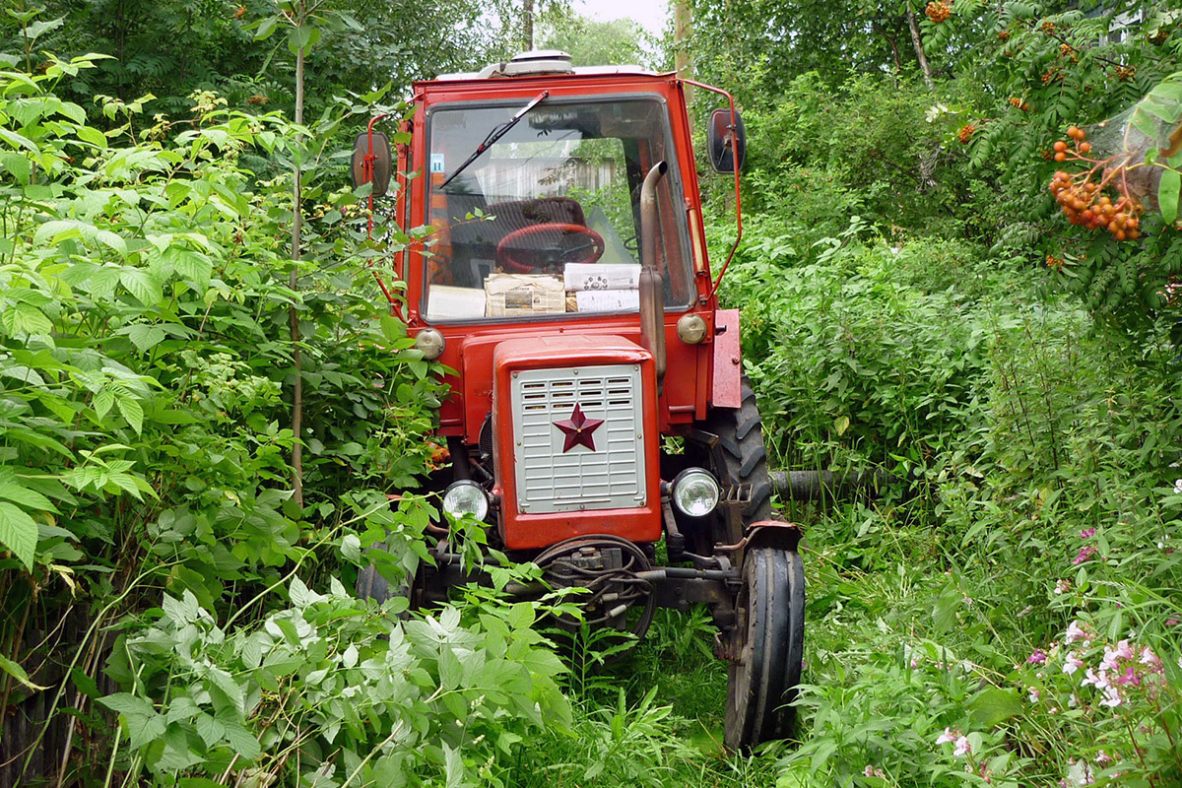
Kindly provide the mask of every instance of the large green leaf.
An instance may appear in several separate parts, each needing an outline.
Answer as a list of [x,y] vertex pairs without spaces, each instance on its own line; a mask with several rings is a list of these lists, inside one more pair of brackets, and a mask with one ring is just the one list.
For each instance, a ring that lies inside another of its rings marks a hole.
[[1168,169],[1163,171],[1158,191],[1158,199],[1160,211],[1165,222],[1171,224],[1176,221],[1178,214],[1179,193],[1182,188],[1182,177],[1177,170]]
[[288,35],[288,48],[294,55],[302,51],[306,55],[317,42],[320,38],[320,28],[306,24],[299,27],[293,28]]
[[0,498],[19,504],[28,509],[53,512],[58,512],[50,500],[40,493],[14,480],[0,480]]
[[157,325],[140,323],[127,327],[125,333],[141,353],[146,352],[165,339],[166,333]]
[[1022,712],[1023,705],[1015,690],[990,687],[981,691],[968,702],[968,707],[973,719],[974,723],[983,728],[991,728],[1012,717]]
[[121,715],[126,723],[132,747],[139,748],[163,735],[167,726],[166,719],[157,712],[147,700],[128,693],[117,693],[100,699],[100,703]]
[[8,336],[29,335],[49,335],[52,331],[52,323],[40,309],[28,303],[17,303],[0,310],[0,327]]
[[127,422],[135,431],[138,434],[142,432],[143,418],[143,410],[139,402],[132,398],[125,396],[121,396],[116,398],[116,404],[121,414]]
[[159,281],[148,271],[135,268],[123,268],[119,275],[120,281],[131,294],[145,306],[153,306],[163,301],[162,287]]
[[27,688],[34,691],[40,691],[48,688],[34,683],[30,680],[28,674],[20,664],[0,654],[0,670],[12,677]]
[[38,531],[37,525],[30,515],[12,503],[0,501],[0,544],[8,549],[31,571],[37,541]]

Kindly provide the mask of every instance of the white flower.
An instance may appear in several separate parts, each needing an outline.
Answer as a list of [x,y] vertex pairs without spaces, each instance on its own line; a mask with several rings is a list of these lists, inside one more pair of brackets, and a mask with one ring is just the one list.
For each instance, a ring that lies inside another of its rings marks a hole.
[[1039,701],[1040,695],[1040,691],[1034,687],[1030,687],[1028,691],[1028,696],[1031,703],[1035,703]]
[[1122,699],[1117,688],[1113,686],[1108,686],[1103,689],[1104,696],[1100,704],[1112,708],[1120,706]]
[[972,748],[968,738],[962,735],[956,739],[953,754],[957,757],[964,757],[972,753]]
[[1083,761],[1070,760],[1067,776],[1062,784],[1073,787],[1091,785],[1094,781],[1090,767]]
[[1072,621],[1069,625],[1065,634],[1065,641],[1070,644],[1078,641],[1082,641],[1086,644],[1090,641],[1089,634],[1083,628],[1078,621]]
[[950,728],[946,727],[943,733],[939,735],[936,741],[936,745],[953,742],[960,736],[959,731],[954,731]]
[[1067,652],[1064,658],[1063,672],[1069,675],[1073,674],[1077,671],[1084,668],[1084,662],[1076,654],[1074,650]]
[[933,123],[940,115],[945,114],[949,112],[948,107],[941,103],[937,103],[928,109],[925,115],[926,122]]
[[1174,494],[1182,494],[1182,478],[1175,480],[1174,487]]

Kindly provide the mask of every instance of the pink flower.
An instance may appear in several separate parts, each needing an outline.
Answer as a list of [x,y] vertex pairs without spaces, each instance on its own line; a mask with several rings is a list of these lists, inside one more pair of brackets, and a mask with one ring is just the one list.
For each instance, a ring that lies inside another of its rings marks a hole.
[[1150,647],[1147,646],[1142,648],[1139,663],[1148,667],[1150,672],[1159,674],[1164,672],[1163,662],[1160,659]]
[[1085,676],[1080,683],[1083,685],[1089,685],[1101,690],[1107,689],[1110,685],[1110,678],[1107,672],[1102,669],[1098,674],[1093,668],[1087,668]]
[[1104,696],[1101,700],[1102,705],[1112,708],[1119,706],[1122,702],[1122,698],[1117,688],[1113,686],[1106,686],[1103,691]]
[[1068,651],[1064,657],[1063,672],[1070,675],[1084,668],[1084,662],[1078,657],[1074,651]]
[[955,740],[953,755],[957,757],[964,757],[972,753],[972,748],[968,738],[962,735]]
[[1069,592],[1072,587],[1072,583],[1070,579],[1059,579],[1056,583],[1054,591],[1055,594],[1060,595]]
[[868,778],[876,777],[879,778],[885,778],[885,772],[881,769],[868,764],[863,771],[864,776]]
[[1111,756],[1107,755],[1104,750],[1099,750],[1095,759],[1096,763],[1102,766],[1112,763],[1113,760]]
[[958,730],[955,731],[947,726],[944,731],[936,740],[937,745],[956,741],[960,734]]
[[1080,641],[1084,641],[1086,646],[1090,641],[1090,634],[1082,627],[1078,621],[1074,621],[1069,624],[1065,634],[1065,641],[1070,644]]
[[1118,642],[1115,647],[1105,647],[1103,660],[1100,667],[1105,670],[1114,670],[1118,668],[1119,660],[1130,660],[1134,659],[1135,654],[1128,640],[1126,639]]
[[1091,545],[1087,545],[1081,548],[1073,560],[1073,565],[1078,565],[1087,561],[1098,552],[1096,547]]
[[1035,649],[1027,659],[1027,664],[1045,664],[1047,657],[1046,652],[1041,649]]
[[1039,701],[1040,695],[1040,691],[1034,687],[1030,687],[1028,691],[1028,696],[1031,703],[1035,703]]
[[1136,672],[1135,668],[1131,665],[1126,668],[1124,673],[1118,676],[1115,683],[1119,685],[1126,685],[1139,686],[1141,682],[1140,676]]
[[1096,528],[1093,527],[1084,529],[1079,532],[1079,538],[1085,540],[1090,538],[1094,536],[1096,532]]

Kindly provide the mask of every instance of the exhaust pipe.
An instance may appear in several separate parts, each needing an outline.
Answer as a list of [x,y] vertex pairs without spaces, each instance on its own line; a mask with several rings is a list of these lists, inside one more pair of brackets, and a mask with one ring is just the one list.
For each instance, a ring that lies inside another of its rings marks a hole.
[[769,474],[772,487],[781,498],[799,501],[817,500],[824,498],[838,498],[855,493],[866,493],[876,497],[881,490],[889,485],[900,481],[899,477],[881,470],[836,473],[829,471],[773,471]]
[[667,362],[666,357],[664,320],[664,287],[658,264],[658,233],[659,219],[656,192],[657,185],[668,169],[667,161],[660,161],[649,170],[642,184],[640,195],[640,217],[642,240],[641,260],[642,266],[639,281],[639,302],[642,345],[653,355],[655,361],[658,395],[662,391]]

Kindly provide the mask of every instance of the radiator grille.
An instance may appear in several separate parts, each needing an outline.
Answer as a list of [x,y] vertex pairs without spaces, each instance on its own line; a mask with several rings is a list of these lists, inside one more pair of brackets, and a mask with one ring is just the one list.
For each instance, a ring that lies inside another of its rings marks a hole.
[[[529,370],[513,373],[512,386],[513,450],[519,512],[530,514],[645,506],[644,434],[640,367],[636,365],[605,365],[584,367]],[[580,445],[563,452],[565,435],[554,423],[571,418],[577,403],[587,419],[603,419],[603,424],[593,431],[594,451]]]

